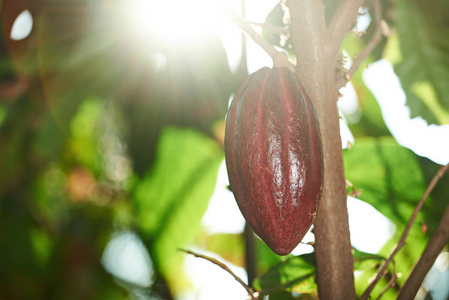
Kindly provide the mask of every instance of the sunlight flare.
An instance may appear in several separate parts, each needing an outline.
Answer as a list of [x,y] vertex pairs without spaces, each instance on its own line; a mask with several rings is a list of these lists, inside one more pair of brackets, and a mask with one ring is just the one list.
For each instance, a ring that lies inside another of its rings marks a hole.
[[196,0],[188,1],[176,0],[166,1],[144,0],[134,0],[125,2],[127,14],[129,29],[142,38],[155,37],[162,41],[171,43],[188,39],[206,31],[210,30],[211,26],[215,25],[224,20],[217,1]]

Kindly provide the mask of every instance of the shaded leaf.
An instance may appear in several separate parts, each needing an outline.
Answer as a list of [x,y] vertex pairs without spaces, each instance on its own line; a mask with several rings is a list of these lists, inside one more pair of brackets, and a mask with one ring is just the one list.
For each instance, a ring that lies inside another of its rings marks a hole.
[[257,267],[256,274],[262,274],[268,271],[269,268],[278,263],[283,261],[283,260],[282,256],[280,256],[274,253],[260,238],[256,236],[255,239],[256,249]]
[[441,124],[449,124],[449,87],[447,83],[449,79],[449,45],[449,6],[446,1],[435,0],[425,1],[395,1],[396,26],[398,33],[401,55],[402,59],[395,64],[395,72],[399,77],[407,98],[407,103],[410,108],[412,118],[420,116],[430,123]]
[[[154,127],[156,132],[149,139],[154,145],[160,128],[169,123],[179,126],[193,127],[208,133],[212,132],[212,124],[225,116],[230,95],[236,88],[236,83],[228,64],[226,52],[219,38],[212,34],[204,34],[173,45],[161,42],[156,33],[148,34],[147,39],[137,39],[135,33],[122,25],[127,22],[126,13],[119,13],[127,4],[122,1],[105,2],[79,1],[72,5],[63,0],[49,0],[43,11],[38,24],[38,34],[40,42],[37,49],[42,82],[45,87],[49,104],[63,129],[81,101],[89,96],[111,98],[123,103],[127,113],[133,113],[141,109],[146,112],[144,117],[142,113],[130,114],[129,119],[137,118],[137,122],[130,122],[132,131],[139,130],[137,123],[145,128]],[[140,175],[151,166],[152,160],[145,161],[142,156],[137,155],[139,160],[147,165],[138,169]],[[135,138],[131,136],[131,145],[135,146]]]
[[283,32],[283,28],[286,28],[287,24],[284,23],[285,13],[281,2],[277,4],[267,16],[264,23],[266,28],[263,28],[262,32],[262,36],[271,44],[275,46],[280,47],[287,51],[290,56],[294,56],[293,45],[292,47],[291,41]]
[[230,96],[237,88],[237,83],[229,67],[225,50],[219,38],[214,35],[209,34],[201,36],[182,45],[182,56],[178,48],[163,49],[163,53],[167,60],[167,67],[158,74],[157,84],[158,100],[163,107],[171,124],[196,128],[208,134],[212,134],[212,126],[215,121],[223,119],[227,111]]
[[316,271],[315,255],[313,253],[299,256],[293,256],[288,258],[284,261],[276,264],[267,270],[268,271],[254,280],[254,287],[262,293],[265,294],[269,294],[276,291],[292,291],[305,293],[314,290],[306,280],[310,280],[311,276],[313,280],[313,275]]

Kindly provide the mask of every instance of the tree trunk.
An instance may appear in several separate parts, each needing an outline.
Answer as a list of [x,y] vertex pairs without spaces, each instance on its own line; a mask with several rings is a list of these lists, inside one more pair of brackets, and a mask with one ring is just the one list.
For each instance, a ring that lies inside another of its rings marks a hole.
[[337,62],[339,47],[334,46],[330,31],[326,26],[324,15],[324,8],[321,1],[311,0],[294,1],[290,0],[287,4],[290,10],[291,20],[291,37],[297,60],[297,74],[300,81],[313,101],[319,120],[323,147],[324,161],[324,179],[323,194],[318,211],[314,231],[316,239],[315,250],[317,261],[317,279],[319,296],[321,300],[332,299],[356,299],[354,283],[352,250],[350,240],[346,199],[347,199],[343,166],[341,141],[339,127],[339,116],[337,107],[338,93],[336,87],[334,70]]

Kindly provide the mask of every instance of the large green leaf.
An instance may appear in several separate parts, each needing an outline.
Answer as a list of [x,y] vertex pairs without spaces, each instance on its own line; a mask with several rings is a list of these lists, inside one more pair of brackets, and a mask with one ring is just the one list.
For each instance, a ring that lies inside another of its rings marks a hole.
[[[397,226],[395,234],[379,253],[380,256],[387,257],[391,252],[393,247],[398,241],[413,211],[428,185],[440,167],[429,159],[418,156],[408,149],[397,144],[391,136],[381,138],[358,138],[352,148],[344,151],[345,174],[347,179],[353,183],[355,188],[362,192],[359,198],[369,203],[394,222]],[[447,204],[447,196],[449,192],[449,175],[444,175],[440,180],[423,207],[407,238],[405,247],[395,256],[395,269],[392,264],[389,268],[389,275],[378,284],[372,293],[373,299],[377,297],[387,285],[393,271],[403,275],[397,280],[399,285],[406,279],[412,267],[422,253],[430,234],[436,227]],[[357,277],[356,291],[360,295],[365,290],[375,270],[371,265],[365,270],[362,275]],[[385,295],[386,299],[396,299],[397,289],[390,289]],[[423,223],[427,225],[428,231],[424,232],[421,227]],[[380,262],[374,260],[370,262],[376,265]],[[376,224],[366,224],[366,226],[376,226]]]
[[178,248],[184,247],[194,236],[199,227],[201,218],[207,208],[209,200],[214,190],[219,165],[223,158],[222,150],[215,141],[193,130],[166,127],[162,133],[157,149],[155,165],[145,178],[136,184],[134,198],[138,211],[137,218],[144,240],[148,245],[156,267],[167,279],[170,284],[176,284],[181,273],[181,262],[183,255],[176,252]]
[[407,98],[407,103],[411,111],[411,117],[421,116],[430,123],[443,124],[449,123],[449,87],[447,83],[449,79],[449,7],[448,2],[443,0],[419,1],[410,1],[402,0],[396,2],[395,13],[401,56],[395,67],[395,72],[399,77]]
[[[367,202],[393,221],[403,224],[408,221],[416,205],[424,193],[427,186],[437,171],[439,166],[428,159],[419,157],[411,151],[397,144],[391,136],[381,138],[359,138],[351,149],[344,151],[344,162],[346,178],[353,183],[355,188],[362,191],[360,199]],[[446,174],[441,180],[438,193],[433,192],[424,206],[420,215],[431,231],[435,228],[447,201],[444,195],[449,193],[448,185],[441,182],[449,182]]]

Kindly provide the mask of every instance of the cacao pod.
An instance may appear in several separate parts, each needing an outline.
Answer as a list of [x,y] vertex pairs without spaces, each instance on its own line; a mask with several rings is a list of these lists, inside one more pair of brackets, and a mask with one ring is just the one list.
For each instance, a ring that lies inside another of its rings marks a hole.
[[287,255],[298,245],[313,223],[321,194],[323,179],[323,158],[320,131],[316,113],[311,101],[294,73],[284,66],[283,68],[263,68],[251,75],[237,93],[230,107],[226,122],[225,149],[226,162],[230,185],[242,214],[258,236],[278,255]]

